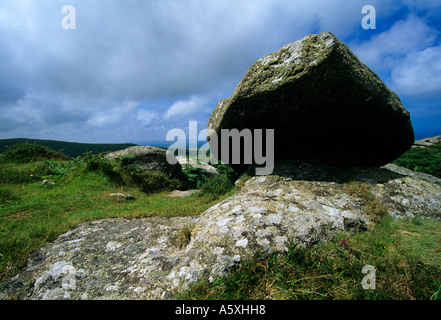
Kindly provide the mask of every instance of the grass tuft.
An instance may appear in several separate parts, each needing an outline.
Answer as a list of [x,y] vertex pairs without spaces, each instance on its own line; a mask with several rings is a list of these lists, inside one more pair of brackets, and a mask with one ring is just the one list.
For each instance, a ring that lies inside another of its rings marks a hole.
[[374,223],[378,222],[388,211],[388,209],[379,198],[372,193],[370,184],[366,182],[358,181],[351,181],[344,184],[344,191],[350,195],[354,197],[359,198],[363,203],[365,213],[369,216]]
[[176,240],[176,244],[179,249],[181,249],[185,247],[190,243],[191,239],[192,233],[195,227],[196,226],[193,225],[189,226],[185,226],[179,231],[178,236]]

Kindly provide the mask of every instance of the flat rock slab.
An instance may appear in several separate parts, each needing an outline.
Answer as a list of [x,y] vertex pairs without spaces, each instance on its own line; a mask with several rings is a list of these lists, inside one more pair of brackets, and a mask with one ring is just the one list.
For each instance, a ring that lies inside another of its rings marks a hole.
[[428,147],[433,145],[434,144],[441,142],[441,135],[437,135],[439,136],[425,138],[423,139],[417,140],[415,141],[413,146],[416,147]]
[[200,190],[193,189],[191,190],[183,190],[185,191],[179,190],[175,190],[167,194],[169,197],[176,198],[180,198],[189,196],[194,194],[200,192]]
[[[441,220],[441,185],[383,168],[361,168],[348,171],[292,161],[277,165],[273,175],[261,177],[257,176],[241,182],[243,186],[237,193],[212,207],[200,215],[192,217],[153,218],[128,220],[122,219],[109,219],[84,223],[62,235],[55,241],[35,253],[26,270],[0,286],[0,300],[10,297],[28,299],[175,299],[178,293],[199,280],[205,279],[212,280],[229,272],[230,268],[258,253],[263,255],[287,250],[288,245],[293,242],[302,245],[311,245],[325,241],[341,231],[354,231],[370,229],[374,222],[365,211],[362,199],[347,193],[345,188],[348,178],[366,182],[375,196],[388,208],[388,214],[398,218],[411,218],[416,216]],[[191,230],[188,243],[180,243],[184,230]]]
[[[172,296],[167,292],[164,280],[178,260],[183,257],[176,242],[180,229],[187,224],[194,224],[196,217],[176,217],[174,218],[127,219],[108,219],[84,223],[72,229],[58,238],[54,243],[37,251],[30,261],[27,269],[18,277],[12,280],[9,285],[8,294],[23,299],[51,300],[68,299],[78,300],[89,299],[108,299],[112,300],[131,299],[165,299]],[[0,298],[5,299],[4,294],[0,293]]]

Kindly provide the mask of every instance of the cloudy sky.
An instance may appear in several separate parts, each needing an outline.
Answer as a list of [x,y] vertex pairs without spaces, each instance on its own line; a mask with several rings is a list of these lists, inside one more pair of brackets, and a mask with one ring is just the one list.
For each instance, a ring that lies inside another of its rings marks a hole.
[[[180,128],[187,132],[190,119],[198,121],[198,130],[205,128],[212,111],[219,100],[230,96],[247,70],[257,59],[309,34],[330,31],[349,46],[360,59],[377,73],[388,86],[398,94],[406,108],[410,111],[417,139],[441,133],[441,1],[437,0],[212,0],[86,0],[0,0],[0,139],[20,137],[85,142],[134,142],[164,140],[169,129]],[[363,18],[362,7],[368,4],[376,8],[376,29],[365,30],[361,23]],[[61,11],[65,5],[74,6],[76,15],[75,29],[64,29],[62,22],[69,13]]]

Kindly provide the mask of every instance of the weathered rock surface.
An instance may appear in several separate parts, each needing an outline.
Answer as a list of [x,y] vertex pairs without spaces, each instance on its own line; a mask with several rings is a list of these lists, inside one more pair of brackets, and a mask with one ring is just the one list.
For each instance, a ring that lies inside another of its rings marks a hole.
[[167,194],[169,197],[176,198],[180,198],[192,195],[193,194],[200,192],[201,191],[196,189],[193,189],[189,190],[184,190],[186,191],[179,190],[175,190]]
[[[275,160],[314,158],[330,163],[360,166],[382,166],[394,160],[411,147],[414,141],[414,135],[409,113],[403,106],[398,96],[387,87],[376,74],[359,60],[346,45],[341,42],[331,33],[325,32],[319,35],[310,35],[296,42],[284,45],[279,51],[264,56],[251,66],[235,90],[231,97],[220,101],[215,108],[209,120],[208,128],[215,130],[220,140],[220,129],[275,129]],[[229,159],[223,159],[212,142],[211,149],[218,159],[228,163]]]
[[427,181],[431,183],[437,184],[441,186],[441,179],[432,175],[420,172],[416,172],[409,169],[391,164],[389,164],[382,167],[385,168],[391,171],[404,175],[413,177]]
[[[182,168],[179,162],[176,161],[176,164],[172,164],[168,163],[167,158],[167,153],[171,154],[167,150],[160,148],[148,146],[135,146],[107,154],[105,158],[110,160],[118,158],[124,158],[124,162],[128,165],[133,164],[139,167],[141,170],[146,171],[162,172],[171,176],[180,176]],[[174,155],[168,155],[172,157]]]
[[[212,279],[228,272],[230,267],[251,257],[256,253],[267,253],[286,250],[289,241],[307,245],[325,241],[341,230],[363,230],[372,227],[371,217],[365,211],[362,199],[346,193],[347,180],[355,179],[370,184],[371,191],[388,209],[388,213],[398,218],[419,216],[430,218],[441,219],[441,186],[418,178],[394,172],[384,168],[356,168],[345,171],[338,168],[318,166],[312,163],[291,161],[276,165],[274,174],[262,177],[256,176],[240,183],[244,185],[236,194],[212,207],[199,216],[126,220],[122,219],[110,219],[84,223],[62,235],[53,243],[36,252],[26,270],[0,287],[0,299],[13,296],[23,299],[174,299],[178,291],[201,279]],[[182,247],[177,243],[184,226],[192,229],[190,243]]]
[[[143,299],[148,298],[169,297],[164,279],[180,257],[181,253],[174,241],[183,225],[194,223],[195,218],[189,217],[170,218],[136,219],[132,220],[118,219],[109,219],[84,223],[69,231],[58,238],[53,244],[38,251],[30,261],[28,269],[17,278],[12,280],[9,285],[9,294],[16,294],[21,299],[113,299]],[[0,289],[0,298],[4,298]]]
[[437,135],[439,136],[430,137],[418,140],[415,141],[413,146],[416,147],[426,147],[431,146],[434,144],[441,142],[441,135]]
[[201,170],[204,173],[208,176],[214,176],[219,174],[215,167],[209,164],[205,163],[198,163],[195,161],[190,161],[185,157],[180,156],[176,156],[176,158],[180,164],[184,167],[188,165],[189,166],[193,168]]

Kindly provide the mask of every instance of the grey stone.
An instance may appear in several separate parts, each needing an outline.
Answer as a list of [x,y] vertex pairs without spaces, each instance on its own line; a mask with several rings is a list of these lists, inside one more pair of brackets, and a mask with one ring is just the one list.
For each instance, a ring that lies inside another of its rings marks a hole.
[[192,160],[188,160],[187,157],[180,156],[176,156],[176,158],[180,164],[184,167],[189,166],[193,168],[201,170],[202,172],[208,176],[213,176],[218,175],[217,169],[213,166],[207,163],[202,163]]
[[[273,175],[242,178],[241,182],[242,188],[229,198],[213,206],[198,216],[165,218],[159,217],[140,219],[108,219],[83,223],[62,235],[52,243],[36,252],[23,272],[0,286],[0,298],[13,297],[23,299],[174,299],[191,284],[203,279],[213,280],[229,272],[231,267],[259,253],[265,255],[274,252],[284,252],[291,241],[302,246],[310,246],[330,239],[337,233],[344,230],[349,232],[370,229],[375,223],[375,219],[366,211],[362,200],[355,195],[348,194],[346,187],[349,180],[363,181],[369,185],[372,193],[386,206],[389,214],[397,218],[412,218],[416,216],[432,219],[441,219],[441,186],[413,176],[406,175],[406,171],[395,172],[385,168],[352,168],[344,171],[340,168],[323,166],[312,162],[288,161],[276,165]],[[191,230],[190,240],[185,246],[178,243],[183,230]]]
[[[347,46],[328,31],[318,35],[309,35],[296,42],[287,44],[278,51],[264,56],[251,66],[238,85],[230,98],[221,100],[215,108],[209,120],[208,127],[216,132],[220,141],[220,133],[222,129],[275,129],[275,162],[285,159],[319,159],[326,163],[350,166],[382,166],[394,160],[411,147],[414,141],[414,134],[409,112],[404,108],[398,96],[386,86],[380,78],[354,55]],[[223,159],[218,148],[211,142],[212,151],[218,159],[231,163],[230,159]],[[234,166],[239,170],[244,170],[243,166]]]
[[392,164],[388,164],[382,167],[385,168],[391,171],[408,176],[416,177],[417,178],[427,181],[431,183],[437,184],[441,186],[441,179],[432,175],[420,172],[416,172],[412,170]]
[[192,195],[196,193],[200,192],[200,190],[192,189],[191,190],[187,190],[183,191],[179,190],[175,190],[167,194],[169,197],[176,198],[180,198]]
[[416,147],[426,147],[431,146],[434,144],[441,142],[441,135],[440,135],[433,137],[429,137],[415,141],[413,146]]
[[134,198],[133,196],[129,194],[119,193],[111,193],[113,194],[108,194],[109,197],[114,198],[118,201],[129,200],[133,200]]
[[[124,163],[128,165],[133,164],[143,171],[149,171],[160,172],[177,177],[181,174],[182,167],[178,161],[174,164],[170,164],[167,160],[167,156],[170,152],[162,148],[147,146],[135,146],[107,154],[104,158],[111,160],[119,158],[124,159]],[[173,155],[169,155],[170,157],[174,157]]]

